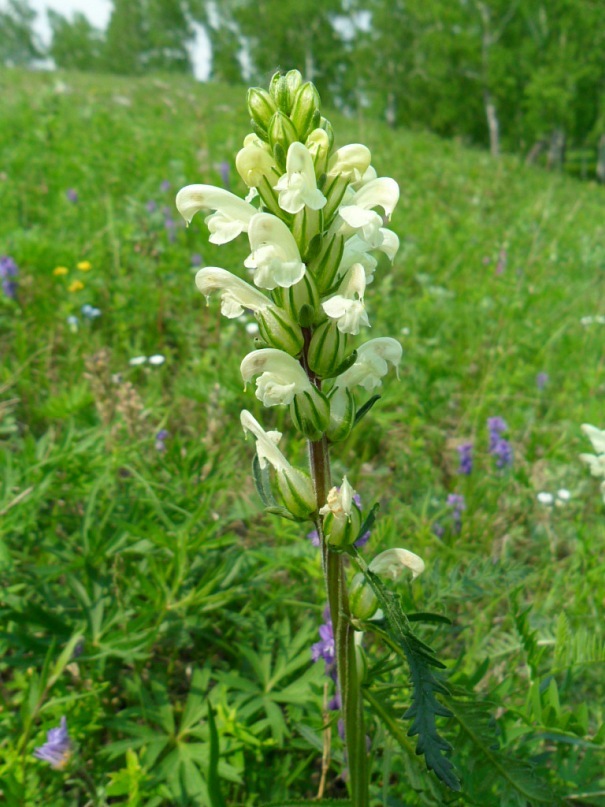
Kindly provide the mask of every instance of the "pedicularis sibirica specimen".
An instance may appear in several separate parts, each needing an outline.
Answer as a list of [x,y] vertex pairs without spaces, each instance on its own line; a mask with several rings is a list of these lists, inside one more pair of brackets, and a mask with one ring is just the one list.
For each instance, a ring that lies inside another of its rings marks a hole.
[[[177,194],[177,207],[188,223],[199,210],[213,211],[207,219],[211,243],[224,244],[246,233],[251,247],[244,264],[250,283],[222,268],[205,267],[195,276],[198,289],[208,298],[214,291],[220,296],[222,314],[236,319],[246,310],[253,313],[260,328],[259,348],[242,358],[241,371],[246,384],[256,378],[256,396],[267,407],[288,406],[292,428],[309,440],[309,469],[293,466],[278,447],[282,434],[264,429],[247,409],[241,412],[242,428],[257,441],[253,475],[268,512],[298,521],[313,523],[320,539],[328,603],[334,635],[337,676],[344,727],[349,786],[354,807],[368,805],[369,772],[362,688],[366,666],[358,634],[372,630],[384,647],[408,661],[413,689],[412,703],[403,718],[411,721],[410,735],[418,735],[417,753],[424,753],[428,767],[453,789],[460,787],[446,753],[449,746],[437,733],[435,716],[449,714],[435,696],[447,692],[435,669],[441,667],[430,649],[415,636],[395,594],[384,580],[396,581],[407,569],[413,579],[425,569],[422,559],[406,549],[388,549],[366,564],[354,544],[373,525],[376,507],[363,514],[355,491],[346,476],[332,487],[329,446],[344,440],[380,397],[376,393],[389,369],[398,367],[403,351],[397,341],[385,335],[365,341],[357,338],[370,324],[364,301],[366,286],[372,281],[380,252],[392,260],[398,248],[398,237],[386,226],[400,195],[396,181],[376,175],[367,146],[352,143],[335,149],[332,125],[321,115],[317,90],[296,71],[274,75],[269,91],[253,87],[247,96],[252,128],[236,158],[236,169],[250,190],[245,201],[221,187],[189,185]],[[380,714],[380,702],[370,695],[367,700],[387,723],[397,721],[396,716]]]

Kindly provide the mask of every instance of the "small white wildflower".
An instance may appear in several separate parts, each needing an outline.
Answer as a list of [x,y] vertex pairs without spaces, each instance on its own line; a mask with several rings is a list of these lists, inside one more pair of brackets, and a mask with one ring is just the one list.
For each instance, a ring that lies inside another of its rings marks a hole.
[[138,356],[131,358],[129,361],[129,365],[132,366],[139,366],[145,364],[148,360],[146,356]]
[[151,356],[148,360],[151,365],[155,366],[159,366],[163,364],[166,360],[164,356],[160,354],[156,354]]
[[537,499],[542,505],[547,506],[552,506],[554,502],[554,496],[549,492],[543,491],[537,494]]

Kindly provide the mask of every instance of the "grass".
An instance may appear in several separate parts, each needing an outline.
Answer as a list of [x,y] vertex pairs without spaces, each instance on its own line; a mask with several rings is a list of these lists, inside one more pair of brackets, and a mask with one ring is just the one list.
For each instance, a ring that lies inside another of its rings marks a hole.
[[[321,767],[324,670],[309,659],[324,605],[319,557],[297,526],[264,516],[250,477],[251,445],[243,442],[238,415],[244,405],[262,417],[251,391],[243,393],[238,361],[253,344],[241,322],[225,321],[193,288],[197,260],[238,271],[247,252],[242,238],[219,250],[209,244],[201,216],[185,231],[174,208],[174,192],[189,182],[221,183],[219,163],[230,161],[234,191],[243,192],[232,161],[248,129],[243,89],[172,79],[122,79],[2,71],[0,254],[12,255],[20,269],[17,299],[0,298],[0,441],[2,473],[0,508],[0,788],[6,805],[74,805],[83,803],[145,805],[218,804],[207,696],[213,707],[222,752],[217,776],[228,804],[254,805],[316,795]],[[427,574],[401,592],[409,608],[446,614],[454,625],[422,629],[458,682],[468,681],[497,708],[499,741],[505,750],[537,763],[570,797],[568,804],[605,804],[603,687],[604,521],[598,486],[576,456],[590,449],[579,428],[584,421],[604,428],[603,325],[580,320],[605,314],[603,188],[467,149],[458,143],[333,115],[339,142],[367,142],[378,170],[397,179],[403,194],[392,223],[403,243],[393,268],[381,264],[366,297],[374,336],[400,337],[405,352],[398,383],[393,377],[362,429],[335,450],[335,478],[346,472],[367,505],[379,500],[382,509],[368,552],[402,544],[425,558]],[[374,760],[373,805],[441,804],[446,797],[412,752],[371,721]],[[460,804],[527,804],[503,778],[482,782],[470,732],[452,727],[457,764],[467,772]],[[52,770],[31,755],[64,713],[79,752],[66,774]],[[488,453],[486,419],[504,416],[515,455],[512,468],[499,472]],[[469,477],[457,475],[457,446],[471,440],[475,447],[475,468]],[[335,797],[346,792],[337,775],[343,752],[335,736],[327,792]],[[565,507],[545,508],[535,495],[564,488],[573,494]],[[445,502],[450,492],[467,497],[459,533]],[[131,357],[163,354],[164,364],[130,366]],[[402,712],[410,693],[400,672],[395,705]],[[99,307],[102,315],[89,322],[80,311],[84,303]],[[283,411],[261,418],[288,430]],[[164,452],[155,447],[158,430],[168,430]],[[303,461],[305,447],[291,443],[287,452]],[[549,374],[543,390],[535,382],[539,373]]]

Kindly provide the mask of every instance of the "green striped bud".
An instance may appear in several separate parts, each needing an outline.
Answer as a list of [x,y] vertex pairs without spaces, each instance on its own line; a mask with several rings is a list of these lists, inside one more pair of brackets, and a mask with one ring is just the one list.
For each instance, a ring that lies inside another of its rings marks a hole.
[[272,148],[276,160],[281,170],[285,170],[286,158],[290,144],[298,140],[298,135],[296,130],[289,117],[279,110],[272,115],[268,128],[268,132],[269,142]]
[[322,239],[321,248],[318,253],[308,264],[308,270],[314,277],[320,294],[324,294],[329,289],[333,286],[341,262],[344,249],[344,237],[340,235],[334,235]]
[[329,394],[330,414],[330,420],[327,432],[328,439],[333,443],[343,441],[348,437],[355,423],[356,409],[356,404],[354,396],[351,390],[347,387],[337,387]]
[[304,340],[300,326],[282,309],[276,306],[268,306],[255,314],[258,323],[260,335],[268,345],[283,350],[294,357],[301,351]]
[[349,183],[349,180],[339,174],[332,175],[334,176],[329,176],[323,190],[324,195],[326,196],[327,202],[323,210],[325,224],[327,227],[339,208]]
[[353,579],[349,591],[349,604],[351,612],[355,617],[361,620],[366,620],[371,618],[377,612],[379,603],[371,587],[368,583],[363,573],[358,573]]
[[356,505],[353,505],[350,513],[347,518],[340,518],[329,512],[324,518],[323,527],[324,533],[329,543],[334,546],[347,546],[354,543],[358,536],[361,525],[361,514]]
[[285,506],[293,515],[299,518],[305,518],[315,512],[317,508],[315,493],[312,481],[307,474],[297,469],[291,467],[286,470],[277,470],[277,485]]
[[290,412],[294,426],[310,440],[315,441],[321,439],[329,423],[329,405],[325,396],[316,389],[312,389],[295,395],[290,407]]
[[308,357],[308,363],[311,370],[317,375],[323,378],[333,378],[344,359],[347,349],[347,335],[340,332],[334,320],[327,320],[315,329],[309,346]]
[[254,124],[262,131],[267,132],[273,115],[277,109],[275,102],[269,93],[262,88],[255,87],[248,89],[248,98],[247,96],[248,109]]
[[304,142],[312,129],[314,129],[319,121],[320,116],[319,112],[320,98],[316,88],[311,82],[307,82],[297,89],[290,115],[291,120],[295,127],[302,142]]
[[[292,319],[300,321],[300,316],[304,306],[309,307],[313,313],[312,320],[302,323],[305,327],[309,327],[315,319],[319,311],[319,297],[315,281],[309,272],[305,272],[304,276],[299,282],[288,288],[283,289],[282,296],[282,304],[288,311]],[[308,312],[304,315],[308,320]]]

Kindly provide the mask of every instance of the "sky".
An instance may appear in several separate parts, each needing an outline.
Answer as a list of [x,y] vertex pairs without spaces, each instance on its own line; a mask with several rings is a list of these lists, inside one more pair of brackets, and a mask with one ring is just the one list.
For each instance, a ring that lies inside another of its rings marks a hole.
[[[111,0],[30,0],[30,5],[38,14],[35,27],[43,42],[47,44],[50,38],[50,30],[45,9],[51,8],[65,16],[71,17],[74,12],[80,12],[86,15],[92,24],[97,28],[105,29],[109,20],[112,7]],[[194,65],[194,71],[197,78],[203,80],[208,77],[210,61],[210,52],[209,43],[201,26],[195,26],[197,36],[191,52]]]

